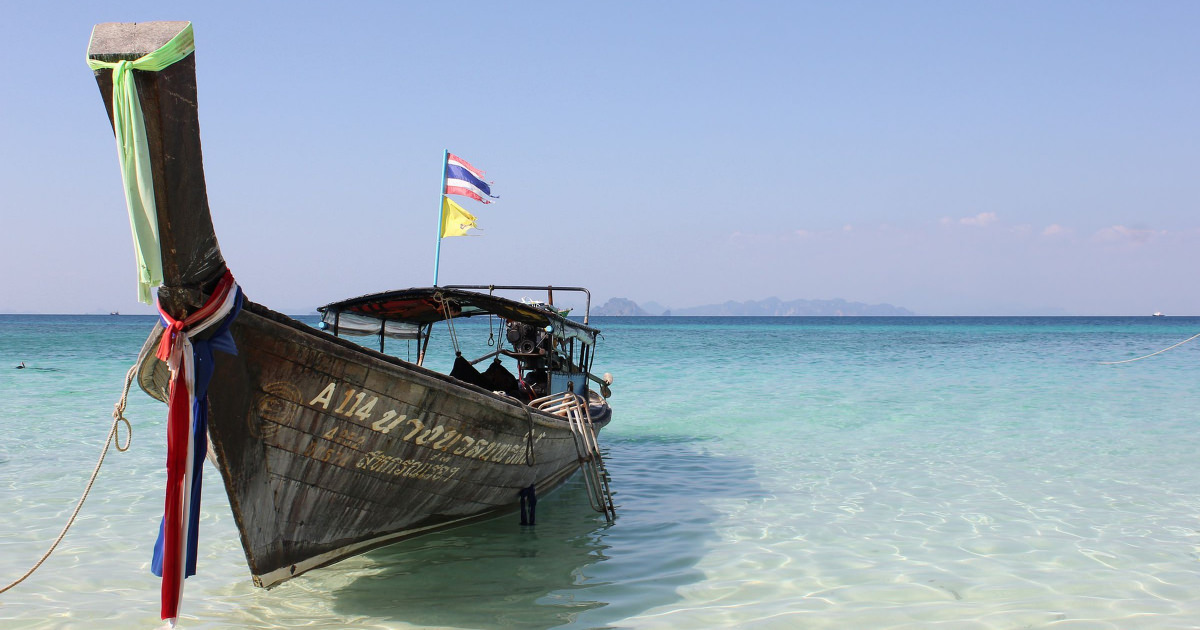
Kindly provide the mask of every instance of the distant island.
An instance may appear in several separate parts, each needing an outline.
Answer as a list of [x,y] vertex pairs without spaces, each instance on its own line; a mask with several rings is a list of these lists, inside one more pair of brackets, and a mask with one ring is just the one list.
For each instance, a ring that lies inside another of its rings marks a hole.
[[739,302],[729,301],[725,303],[677,309],[664,309],[655,303],[647,303],[647,309],[626,298],[613,298],[593,311],[592,315],[603,316],[761,316],[915,316],[908,309],[887,304],[868,304],[840,299],[824,300],[811,300],[801,299],[784,302],[775,296],[763,300]]

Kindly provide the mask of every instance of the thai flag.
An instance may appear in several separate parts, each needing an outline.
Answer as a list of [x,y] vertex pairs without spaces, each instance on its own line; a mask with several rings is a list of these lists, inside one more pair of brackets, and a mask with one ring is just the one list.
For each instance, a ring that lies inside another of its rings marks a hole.
[[[182,597],[184,578],[195,574],[200,511],[202,466],[207,451],[208,385],[213,375],[214,349],[236,355],[236,347],[228,328],[241,308],[244,297],[228,270],[204,306],[184,320],[175,320],[159,307],[165,329],[157,354],[158,358],[167,362],[171,372],[167,426],[167,484],[164,513],[152,561],[152,572],[162,578],[161,597],[161,617],[174,627]],[[205,339],[190,339],[194,335],[212,329],[212,336]]]
[[499,198],[491,193],[490,185],[483,181],[483,172],[477,169],[461,158],[447,152],[445,168],[445,188],[442,194],[454,194],[472,198],[483,203],[492,203],[483,197]]

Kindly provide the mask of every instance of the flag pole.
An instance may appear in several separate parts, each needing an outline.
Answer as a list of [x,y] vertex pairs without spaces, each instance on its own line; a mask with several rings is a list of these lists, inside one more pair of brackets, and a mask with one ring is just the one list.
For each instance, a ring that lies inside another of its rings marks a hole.
[[439,196],[439,218],[437,228],[437,244],[435,252],[435,268],[434,273],[433,286],[438,286],[438,275],[440,264],[440,252],[442,237],[442,228],[444,221],[444,199],[446,187],[446,166],[448,162],[448,149],[446,149],[443,156],[442,169],[441,186]]

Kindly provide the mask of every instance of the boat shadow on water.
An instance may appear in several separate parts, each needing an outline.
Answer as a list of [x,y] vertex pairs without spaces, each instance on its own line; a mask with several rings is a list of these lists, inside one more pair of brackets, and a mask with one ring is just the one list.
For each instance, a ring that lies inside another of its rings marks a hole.
[[760,500],[763,496],[749,461],[698,451],[695,439],[610,437],[607,456],[618,492],[618,519],[610,526],[601,515],[588,509],[586,491],[579,475],[538,503],[536,527],[521,527],[517,514],[395,544],[366,554],[363,559],[369,566],[356,569],[348,582],[332,591],[332,610],[341,615],[377,617],[422,626],[469,628],[551,628],[577,624],[588,627],[604,626],[681,600],[680,588],[705,580],[705,573],[696,566],[719,536],[718,527],[725,515],[711,505],[721,499]]

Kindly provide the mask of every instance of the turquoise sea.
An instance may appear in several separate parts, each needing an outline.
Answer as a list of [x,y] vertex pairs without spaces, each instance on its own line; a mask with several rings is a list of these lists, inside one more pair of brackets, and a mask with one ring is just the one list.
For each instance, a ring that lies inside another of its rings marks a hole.
[[[199,574],[187,581],[180,624],[185,628],[401,628],[1118,629],[1200,628],[1200,340],[1136,363],[1100,365],[1153,352],[1200,333],[1200,318],[674,318],[594,318],[604,332],[595,371],[613,373],[614,421],[601,435],[618,502],[618,520],[611,526],[589,508],[579,479],[539,502],[537,527],[520,528],[515,515],[401,543],[302,576],[268,592],[252,586],[217,472],[207,468]],[[58,534],[96,463],[124,377],[155,319],[137,316],[0,316],[0,586],[22,575]],[[157,628],[159,584],[148,568],[162,503],[165,407],[134,388],[126,414],[134,425],[130,452],[110,452],[88,502],[56,554],[31,579],[0,596],[0,628]]]

